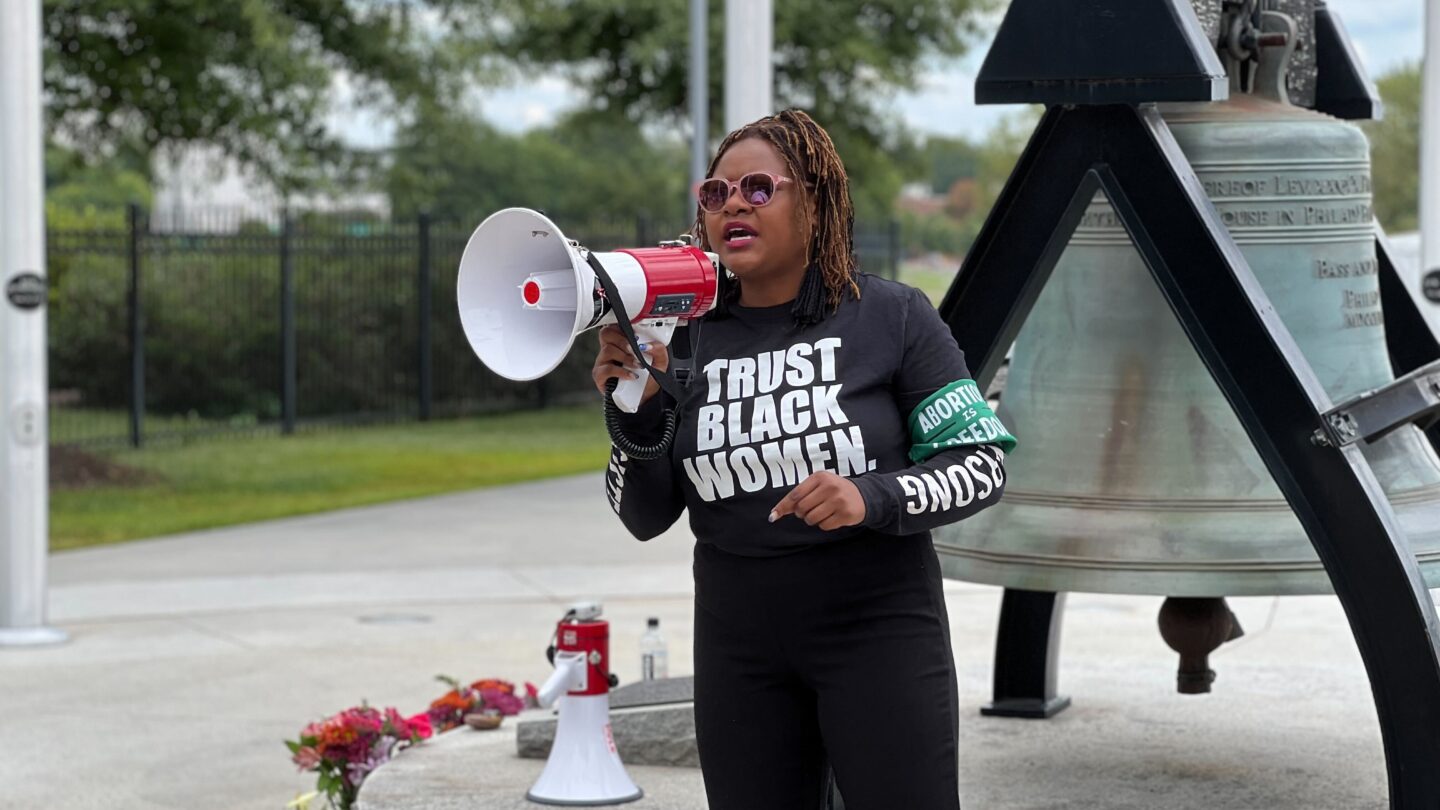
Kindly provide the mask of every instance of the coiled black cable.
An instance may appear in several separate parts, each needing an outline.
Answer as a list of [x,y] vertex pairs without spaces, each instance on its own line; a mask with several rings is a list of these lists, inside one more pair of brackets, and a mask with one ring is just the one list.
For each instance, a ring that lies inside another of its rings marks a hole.
[[613,400],[613,393],[618,384],[618,379],[613,377],[606,381],[605,390],[605,424],[613,445],[630,458],[643,461],[653,460],[661,457],[668,452],[673,442],[676,430],[676,417],[674,408],[665,410],[665,425],[661,438],[657,443],[649,445],[641,445],[626,435],[620,422],[620,410]]

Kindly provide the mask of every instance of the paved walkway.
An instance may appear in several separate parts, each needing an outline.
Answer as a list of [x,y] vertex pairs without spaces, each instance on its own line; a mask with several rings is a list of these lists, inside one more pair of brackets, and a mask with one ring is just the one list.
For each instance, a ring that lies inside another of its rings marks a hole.
[[[618,676],[626,683],[638,674],[638,637],[648,616],[659,616],[671,646],[672,674],[691,672],[691,538],[683,526],[645,545],[632,540],[608,511],[597,474],[64,553],[51,558],[51,616],[74,640],[49,649],[0,649],[0,809],[275,808],[314,785],[311,776],[296,773],[281,742],[312,720],[362,700],[415,713],[442,690],[435,674],[541,681],[549,671],[542,652],[563,606],[576,598],[601,598],[611,621]],[[987,698],[999,590],[955,582],[946,584],[962,698],[962,792],[969,808],[1385,807],[1383,756],[1367,682],[1342,614],[1332,597],[1231,600],[1249,635],[1212,659],[1220,677],[1210,697],[1174,695],[1174,658],[1154,631],[1159,598],[1074,595],[1069,599],[1060,684],[1076,705],[1052,721],[1037,723],[980,718],[973,710]],[[490,746],[492,761],[474,771],[511,767],[502,746]],[[444,740],[425,757],[464,747]],[[857,711],[884,711],[884,694]]]

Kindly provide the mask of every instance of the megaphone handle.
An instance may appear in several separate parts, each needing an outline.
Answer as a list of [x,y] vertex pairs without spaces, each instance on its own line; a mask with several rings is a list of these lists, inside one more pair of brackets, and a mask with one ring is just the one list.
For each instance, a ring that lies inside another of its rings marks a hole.
[[613,401],[621,411],[632,414],[637,412],[646,385],[650,378],[650,372],[643,368],[639,368],[635,379],[620,379],[612,396]]
[[[636,413],[651,375],[643,365],[635,369],[638,376],[634,379],[619,379],[612,397],[619,409],[627,413]],[[668,346],[676,325],[674,320],[640,322],[633,325],[636,336],[641,342],[652,345],[659,344]]]

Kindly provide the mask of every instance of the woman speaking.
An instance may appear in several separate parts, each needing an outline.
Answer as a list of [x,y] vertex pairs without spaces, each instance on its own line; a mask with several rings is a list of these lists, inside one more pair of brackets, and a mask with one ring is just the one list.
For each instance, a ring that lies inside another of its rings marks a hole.
[[[700,760],[710,810],[809,810],[822,806],[828,761],[848,810],[948,810],[959,807],[957,767],[957,687],[939,567],[928,529],[963,518],[999,500],[1004,486],[1003,458],[1014,445],[971,380],[959,347],[929,301],[913,288],[858,272],[852,246],[853,214],[846,171],[827,133],[802,111],[789,110],[744,126],[723,140],[697,193],[696,237],[725,266],[717,308],[692,326],[693,375],[682,402],[671,401],[651,379],[638,413],[622,416],[625,432],[646,439],[660,435],[664,409],[675,408],[678,427],[669,455],[643,462],[614,449],[606,481],[610,500],[627,529],[643,541],[666,531],[686,508],[695,538],[695,719]],[[610,378],[631,379],[638,362],[618,328],[603,329],[593,379],[602,392]],[[657,369],[669,365],[664,346],[647,347]]]

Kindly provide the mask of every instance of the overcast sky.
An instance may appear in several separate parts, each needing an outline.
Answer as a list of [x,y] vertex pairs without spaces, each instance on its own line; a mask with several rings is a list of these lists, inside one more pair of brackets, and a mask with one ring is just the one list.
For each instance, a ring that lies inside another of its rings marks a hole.
[[[917,91],[900,94],[892,106],[913,130],[926,133],[980,137],[1011,107],[977,106],[973,103],[973,80],[990,42],[987,38],[976,45],[967,57],[945,64],[930,65]],[[1421,58],[1424,0],[1329,0],[1329,7],[1340,15],[1372,79],[1407,61]],[[480,94],[480,107],[485,117],[506,130],[519,131],[551,123],[559,113],[581,103],[581,95],[558,75],[541,76],[521,84],[484,90]],[[379,146],[388,144],[394,125],[351,108],[342,108],[333,119],[333,125],[358,145]],[[712,31],[713,47],[722,47],[723,32]],[[1440,14],[1440,0],[1429,0]]]

